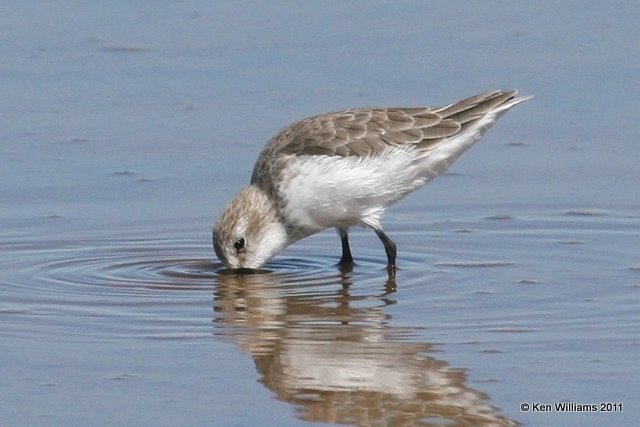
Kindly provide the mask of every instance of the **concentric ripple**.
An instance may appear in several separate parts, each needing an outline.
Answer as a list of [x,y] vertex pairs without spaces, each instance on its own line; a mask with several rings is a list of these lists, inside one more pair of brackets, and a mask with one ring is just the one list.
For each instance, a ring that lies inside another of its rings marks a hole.
[[[78,236],[44,238],[40,236],[22,235],[5,236],[0,251],[0,312],[11,317],[11,325],[17,331],[39,333],[57,326],[56,333],[83,333],[114,336],[186,337],[211,336],[212,303],[216,286],[226,281],[222,265],[216,260],[203,228],[164,232],[153,226],[143,227],[120,228],[117,235],[93,230]],[[341,282],[334,257],[309,255],[299,257],[280,257],[266,266],[262,281],[283,292],[320,295],[326,292],[326,286]]]
[[[145,238],[123,234],[115,237],[92,232],[80,238],[76,237],[34,240],[30,235],[7,238],[2,247],[0,302],[0,311],[15,313],[7,325],[23,334],[28,331],[34,334],[55,333],[62,335],[122,336],[187,337],[210,335],[210,330],[194,315],[193,308],[210,306],[211,288],[215,274],[215,267],[210,258],[206,258],[206,247],[193,239],[162,237]],[[185,322],[178,323],[165,321],[175,317],[178,311]]]
[[33,279],[12,281],[9,286],[26,287],[31,291],[51,291],[65,293],[95,293],[94,286],[107,288],[97,293],[106,292],[110,289],[117,294],[140,293],[148,290],[170,288],[178,290],[196,290],[211,285],[215,267],[211,260],[205,257],[205,248],[194,243],[164,239],[149,239],[142,241],[96,237],[90,240],[79,240],[35,242],[13,242],[13,246],[20,246],[19,250],[13,252],[13,257],[2,261],[2,270],[12,272],[11,276]]
[[[349,298],[359,304],[378,304],[384,295],[399,289],[404,297],[456,305],[461,295],[457,292],[441,292],[456,283],[477,294],[497,292],[499,282],[520,285],[524,283],[548,284],[562,280],[566,265],[579,266],[589,280],[589,271],[629,276],[639,261],[628,249],[637,244],[637,219],[622,215],[606,215],[600,212],[596,215],[557,214],[527,218],[516,215],[452,221],[424,223],[390,223],[389,229],[399,248],[398,284],[386,275],[384,250],[371,232],[354,230],[352,239],[356,265],[353,272],[341,272],[336,265],[340,249],[335,235],[328,233],[300,242],[265,266],[266,273],[241,283],[226,274],[211,249],[206,225],[167,229],[151,225],[119,228],[118,233],[96,230],[65,236],[4,235],[0,249],[0,312],[12,318],[16,330],[22,330],[19,322],[27,322],[35,333],[43,322],[58,325],[60,329],[96,333],[155,336],[211,336],[212,304],[220,287],[240,290],[248,286],[261,291],[268,300],[275,291],[278,298],[300,297],[331,301],[345,289],[349,288]],[[570,292],[573,287],[562,287],[563,292]]]

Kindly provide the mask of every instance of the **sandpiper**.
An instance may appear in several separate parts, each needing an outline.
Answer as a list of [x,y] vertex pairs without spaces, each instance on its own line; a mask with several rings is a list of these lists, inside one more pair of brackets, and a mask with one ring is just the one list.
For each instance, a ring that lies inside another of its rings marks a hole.
[[483,93],[443,107],[399,108],[361,108],[323,114],[301,120],[284,129],[268,142],[256,161],[250,184],[242,189],[222,211],[213,229],[213,247],[218,258],[230,269],[258,269],[278,253],[294,242],[330,227],[335,227],[341,240],[342,249],[341,266],[353,265],[348,236],[349,227],[358,225],[372,228],[385,247],[389,271],[396,271],[396,244],[384,233],[380,220],[386,208],[442,173],[486,132],[504,112],[531,96],[516,97],[517,90]]

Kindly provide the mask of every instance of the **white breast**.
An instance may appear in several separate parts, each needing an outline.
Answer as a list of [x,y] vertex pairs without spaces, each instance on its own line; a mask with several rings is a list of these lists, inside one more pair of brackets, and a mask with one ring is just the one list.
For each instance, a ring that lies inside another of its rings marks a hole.
[[430,172],[415,152],[395,148],[391,148],[380,155],[363,158],[355,156],[291,156],[289,164],[282,174],[283,179],[277,188],[286,201],[284,213],[289,222],[306,229],[311,233],[330,227],[363,224],[379,227],[379,219],[386,208],[436,175]]

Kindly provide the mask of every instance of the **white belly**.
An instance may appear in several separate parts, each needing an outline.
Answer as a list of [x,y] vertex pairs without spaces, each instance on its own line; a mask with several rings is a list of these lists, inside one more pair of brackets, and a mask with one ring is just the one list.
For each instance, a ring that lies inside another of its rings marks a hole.
[[426,168],[424,159],[417,158],[414,152],[397,149],[391,149],[382,155],[363,158],[352,156],[345,157],[335,156],[304,156],[292,157],[288,166],[282,173],[283,180],[278,186],[279,193],[286,201],[283,212],[290,223],[311,233],[330,227],[340,226],[345,227],[359,224],[380,227],[379,219],[386,208],[437,175]]

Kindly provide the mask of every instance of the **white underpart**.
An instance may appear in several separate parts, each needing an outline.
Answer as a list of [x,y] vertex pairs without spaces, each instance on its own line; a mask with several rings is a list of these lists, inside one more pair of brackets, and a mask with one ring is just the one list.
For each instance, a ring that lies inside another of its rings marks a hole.
[[445,140],[428,152],[421,152],[407,148],[391,147],[379,154],[363,158],[356,156],[291,156],[289,164],[283,172],[283,180],[278,187],[286,202],[284,213],[288,222],[304,229],[310,234],[329,227],[348,227],[354,225],[366,225],[381,229],[380,219],[385,209],[403,197],[444,172],[465,151],[477,141],[502,113],[516,103],[508,103],[488,114],[476,124],[458,135]]
[[284,212],[289,222],[313,232],[334,226],[345,227],[359,224],[380,228],[379,221],[384,209],[426,182],[430,174],[424,174],[425,170],[413,153],[400,149],[389,149],[379,155],[365,158],[353,156],[344,157],[334,156],[302,156],[292,157],[291,162],[285,173],[285,178],[280,190],[287,200]]

